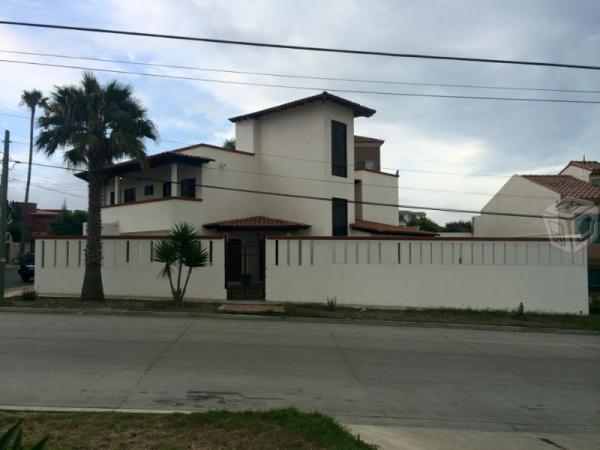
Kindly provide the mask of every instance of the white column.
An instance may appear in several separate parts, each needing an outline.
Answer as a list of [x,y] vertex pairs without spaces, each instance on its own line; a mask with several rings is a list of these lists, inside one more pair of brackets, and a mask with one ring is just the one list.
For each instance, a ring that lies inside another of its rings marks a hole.
[[119,181],[119,177],[115,175],[114,180],[115,204],[119,204],[119,197],[120,199],[119,192],[120,185]]
[[173,197],[177,197],[178,195],[178,183],[177,164],[172,164],[171,167],[171,196]]

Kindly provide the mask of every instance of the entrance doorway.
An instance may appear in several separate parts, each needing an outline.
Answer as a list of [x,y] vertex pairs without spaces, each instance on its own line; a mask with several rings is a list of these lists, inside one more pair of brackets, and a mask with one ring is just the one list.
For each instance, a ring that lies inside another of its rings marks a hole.
[[227,292],[228,300],[264,300],[265,296],[265,242],[263,238],[254,242],[243,241],[242,239],[228,239],[226,246],[226,264]]

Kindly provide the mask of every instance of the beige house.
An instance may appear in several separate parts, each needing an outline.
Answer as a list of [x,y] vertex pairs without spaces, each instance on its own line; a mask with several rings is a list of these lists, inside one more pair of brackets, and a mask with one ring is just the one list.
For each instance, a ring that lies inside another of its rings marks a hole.
[[[244,282],[262,287],[264,275],[264,240],[266,235],[359,236],[393,235],[398,236],[429,236],[433,234],[399,225],[397,208],[398,200],[398,174],[382,172],[380,166],[382,140],[354,135],[354,119],[371,117],[375,110],[337,96],[324,92],[317,95],[229,119],[235,124],[236,150],[231,150],[208,144],[200,144],[149,156],[147,168],[142,169],[136,161],[125,161],[105,168],[104,203],[102,210],[103,235],[107,236],[164,235],[177,222],[189,222],[207,234],[225,234],[227,238],[227,275],[229,282]],[[86,172],[77,175],[85,179]]]
[[[513,175],[483,208],[481,215],[474,218],[474,237],[547,237],[551,235],[574,236],[585,234],[586,222],[573,220],[571,199],[580,200],[589,203],[595,214],[600,206],[600,161],[572,161],[557,175]],[[590,289],[600,288],[600,244],[597,239],[588,248],[588,261],[590,273]],[[558,220],[551,227],[543,217],[552,215],[552,211],[556,211]]]

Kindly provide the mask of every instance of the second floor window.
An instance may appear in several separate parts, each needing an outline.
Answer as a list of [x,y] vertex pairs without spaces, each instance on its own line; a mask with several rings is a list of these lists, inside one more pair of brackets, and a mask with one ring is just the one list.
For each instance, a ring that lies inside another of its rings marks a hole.
[[125,189],[124,192],[124,203],[135,202],[136,200],[136,190],[135,188],[131,188],[129,189]]
[[196,197],[196,179],[194,178],[190,178],[188,179],[183,179],[181,182],[181,196],[183,197],[194,198]]
[[144,195],[146,196],[150,196],[154,195],[154,186],[152,185],[146,185],[144,188]]
[[115,203],[115,193],[116,192],[112,191],[110,193],[110,200],[109,198],[110,205],[114,205]]
[[331,146],[332,174],[333,176],[347,177],[347,129],[346,124],[332,120],[331,125],[331,135],[332,139]]

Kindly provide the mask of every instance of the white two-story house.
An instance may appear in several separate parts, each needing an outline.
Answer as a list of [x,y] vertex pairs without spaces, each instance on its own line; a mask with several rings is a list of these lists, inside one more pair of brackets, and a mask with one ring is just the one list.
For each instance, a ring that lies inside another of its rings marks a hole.
[[[207,144],[200,144],[149,156],[147,167],[143,170],[136,161],[125,161],[105,168],[104,203],[102,210],[103,235],[164,235],[176,223],[189,221],[205,234],[225,234],[227,238],[227,269],[229,282],[243,280],[259,283],[264,274],[264,236],[276,234],[292,234],[317,236],[380,235],[418,236],[432,234],[399,225],[397,174],[382,172],[380,168],[380,151],[383,140],[354,135],[354,119],[373,116],[375,110],[331,94],[324,93],[229,119],[235,124],[236,150],[230,150]],[[77,175],[85,179],[85,172]]]

